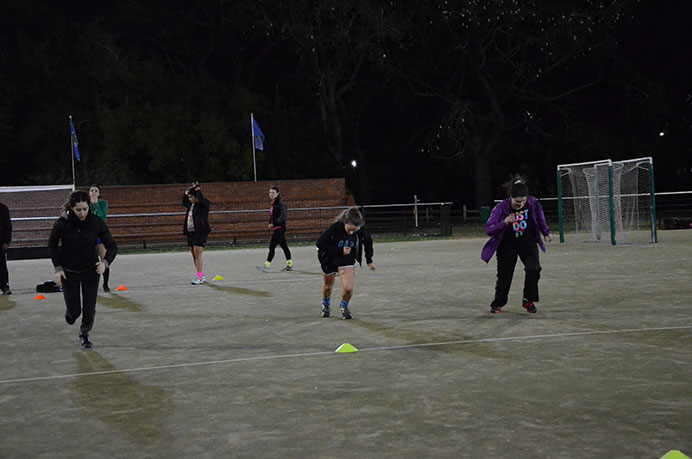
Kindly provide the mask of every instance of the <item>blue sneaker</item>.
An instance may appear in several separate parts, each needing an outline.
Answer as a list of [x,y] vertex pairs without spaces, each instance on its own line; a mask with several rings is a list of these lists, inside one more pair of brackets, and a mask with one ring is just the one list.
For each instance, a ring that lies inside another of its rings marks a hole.
[[81,347],[87,349],[92,347],[93,345],[90,339],[88,334],[84,334],[79,336],[80,342]]

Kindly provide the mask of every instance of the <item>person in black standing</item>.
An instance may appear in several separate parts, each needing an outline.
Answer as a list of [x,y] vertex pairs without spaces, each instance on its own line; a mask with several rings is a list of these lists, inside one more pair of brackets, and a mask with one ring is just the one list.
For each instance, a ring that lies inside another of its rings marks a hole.
[[191,283],[194,285],[200,285],[206,282],[203,270],[203,261],[202,256],[210,229],[208,218],[210,203],[203,195],[198,182],[194,182],[185,192],[182,203],[187,208],[185,219],[183,233],[187,238],[187,243],[192,255],[196,271],[196,277]]
[[11,241],[12,229],[9,208],[0,202],[0,283],[0,290],[2,295],[8,295],[12,293],[9,287],[9,274],[7,266],[7,252]]
[[270,212],[270,218],[268,227],[272,230],[272,237],[270,242],[268,255],[264,265],[256,267],[261,271],[267,272],[274,257],[277,244],[282,248],[286,261],[286,265],[281,271],[293,271],[293,264],[290,251],[287,244],[285,235],[286,231],[287,208],[281,197],[280,192],[277,186],[271,186],[269,192],[269,196],[272,201]]
[[[62,288],[66,306],[65,321],[72,326],[81,313],[82,319],[79,336],[82,348],[91,348],[92,344],[89,335],[94,323],[99,278],[113,261],[117,253],[117,246],[111,235],[105,222],[90,212],[90,196],[82,191],[74,191],[63,207],[63,213],[54,225],[49,238],[48,245],[52,262],[55,268],[55,280],[57,285]],[[105,257],[100,261],[96,249],[98,238],[106,248]]]

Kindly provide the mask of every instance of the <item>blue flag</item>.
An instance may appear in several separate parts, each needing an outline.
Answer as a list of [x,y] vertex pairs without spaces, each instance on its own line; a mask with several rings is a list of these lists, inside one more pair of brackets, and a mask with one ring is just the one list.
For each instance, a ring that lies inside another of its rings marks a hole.
[[80,161],[80,157],[78,147],[78,141],[75,129],[73,123],[71,116],[70,118],[70,126],[72,143],[74,156],[77,161]]
[[263,145],[265,137],[258,125],[256,121],[253,116],[252,122],[253,120],[253,137],[254,145],[257,150],[263,150]]

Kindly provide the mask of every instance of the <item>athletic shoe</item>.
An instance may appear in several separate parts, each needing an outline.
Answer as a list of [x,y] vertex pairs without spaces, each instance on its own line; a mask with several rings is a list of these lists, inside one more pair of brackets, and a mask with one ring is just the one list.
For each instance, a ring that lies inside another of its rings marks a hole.
[[12,294],[12,293],[9,287],[6,287],[1,290],[2,293],[0,294],[4,295],[8,295]]
[[343,319],[348,320],[352,318],[349,308],[341,308],[341,311]]
[[501,313],[502,311],[501,312],[502,307],[500,306],[490,306],[490,313],[493,314]]
[[92,347],[93,345],[90,339],[88,334],[84,334],[86,335],[81,335],[79,336],[80,342],[81,347],[87,349]]
[[522,303],[522,307],[529,313],[535,313],[537,312],[537,308],[535,306],[533,302],[529,301],[523,301]]
[[287,266],[283,268],[282,271],[286,272],[289,271],[293,271],[293,267],[291,266]]
[[111,290],[108,285],[104,285],[103,287],[103,291],[106,292],[110,292]]
[[264,266],[256,266],[256,267],[258,270],[266,273],[269,272],[269,269]]
[[326,318],[330,317],[330,307],[326,306],[323,306],[321,312],[321,317]]
[[206,281],[204,277],[200,278],[197,278],[190,283],[193,285],[201,285],[205,283]]

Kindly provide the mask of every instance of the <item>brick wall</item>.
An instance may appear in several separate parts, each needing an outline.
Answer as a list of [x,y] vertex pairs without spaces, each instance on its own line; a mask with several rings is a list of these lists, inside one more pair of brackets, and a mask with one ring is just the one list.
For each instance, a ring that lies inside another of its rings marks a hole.
[[[354,205],[352,197],[346,195],[344,178],[331,179],[201,183],[202,191],[211,204],[210,224],[213,229],[209,236],[209,244],[222,244],[245,241],[267,241],[271,235],[268,225],[270,202],[268,196],[269,187],[275,185],[280,189],[282,198],[289,208],[287,239],[302,239],[316,237],[333,219],[338,211],[333,209],[315,210],[296,210],[302,208],[330,207]],[[185,208],[182,204],[182,197],[189,184],[164,184],[166,185],[106,186],[101,187],[102,198],[109,202],[107,223],[117,242],[123,246],[185,245],[186,241],[182,233]],[[44,246],[48,237],[45,227],[39,232],[30,229],[29,222],[16,222],[13,247]],[[44,216],[57,215],[57,210],[50,207],[43,210]],[[176,215],[134,216],[123,216],[135,214],[157,214],[174,213]],[[233,211],[233,213],[216,213],[221,211]]]

